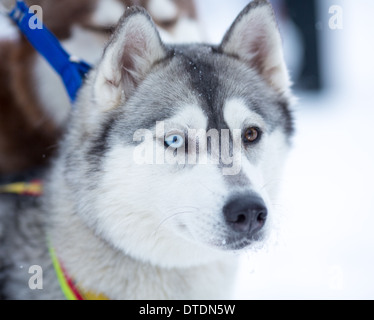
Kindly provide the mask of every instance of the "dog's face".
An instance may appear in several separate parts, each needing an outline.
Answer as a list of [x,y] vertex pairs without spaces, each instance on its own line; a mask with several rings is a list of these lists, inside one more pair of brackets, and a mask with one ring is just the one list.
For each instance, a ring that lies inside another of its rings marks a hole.
[[113,245],[134,257],[169,267],[192,265],[213,259],[227,251],[238,251],[263,239],[273,214],[272,202],[292,128],[292,120],[288,109],[289,97],[289,79],[283,60],[279,35],[271,7],[267,1],[253,1],[240,15],[230,29],[219,47],[204,45],[182,46],[164,46],[149,16],[142,9],[134,8],[128,9],[104,54],[102,61],[90,77],[81,93],[66,141],[62,148],[66,181],[77,212],[91,228]]

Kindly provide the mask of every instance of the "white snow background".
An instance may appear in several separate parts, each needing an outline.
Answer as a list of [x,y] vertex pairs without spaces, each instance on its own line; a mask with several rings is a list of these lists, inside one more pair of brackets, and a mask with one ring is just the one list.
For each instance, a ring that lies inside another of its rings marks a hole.
[[[277,204],[281,218],[278,242],[265,250],[243,256],[234,297],[238,299],[374,299],[374,61],[374,2],[370,0],[319,0],[319,37],[323,62],[322,70],[327,89],[317,94],[295,92],[299,99],[295,112],[297,132],[283,178],[280,198]],[[244,0],[197,0],[202,25],[209,40],[217,44],[237,14],[249,2]],[[296,69],[301,50],[294,30],[282,26],[287,61]],[[328,25],[330,17],[329,7],[338,4],[343,10],[343,30],[331,30]],[[0,38],[14,37],[14,30],[0,14]]]

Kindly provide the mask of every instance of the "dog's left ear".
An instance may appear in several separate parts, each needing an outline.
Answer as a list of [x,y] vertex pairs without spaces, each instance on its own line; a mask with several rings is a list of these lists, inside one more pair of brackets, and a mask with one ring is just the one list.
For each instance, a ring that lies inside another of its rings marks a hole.
[[105,108],[109,109],[118,106],[123,100],[128,98],[151,70],[154,64],[166,56],[163,44],[161,40],[158,32],[151,18],[143,8],[137,7],[132,7],[127,9],[124,15],[121,19],[116,30],[104,52],[102,60],[99,64],[94,85],[95,98],[96,102]]
[[291,84],[288,72],[284,60],[282,47],[282,43],[275,16],[271,4],[266,0],[254,0],[242,11],[226,34],[220,46],[220,50],[229,55],[237,57],[256,70],[267,82],[272,87],[280,94],[288,96]]

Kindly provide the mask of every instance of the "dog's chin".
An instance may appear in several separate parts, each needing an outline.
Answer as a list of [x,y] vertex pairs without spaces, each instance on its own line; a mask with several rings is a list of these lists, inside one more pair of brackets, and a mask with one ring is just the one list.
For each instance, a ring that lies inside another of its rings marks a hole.
[[265,244],[268,237],[268,231],[266,228],[257,232],[256,234],[252,235],[245,235],[230,231],[226,230],[222,230],[222,234],[217,234],[213,236],[207,237],[205,232],[198,232],[194,233],[184,227],[183,230],[179,225],[179,231],[184,231],[179,234],[186,240],[197,247],[203,248],[205,247],[208,251],[215,252],[218,254],[234,253],[240,253],[244,251],[261,249]]
[[235,253],[248,250],[261,248],[264,244],[266,237],[266,232],[260,232],[253,236],[244,236],[232,235],[227,237],[222,240],[213,241],[208,244],[213,247],[222,251]]

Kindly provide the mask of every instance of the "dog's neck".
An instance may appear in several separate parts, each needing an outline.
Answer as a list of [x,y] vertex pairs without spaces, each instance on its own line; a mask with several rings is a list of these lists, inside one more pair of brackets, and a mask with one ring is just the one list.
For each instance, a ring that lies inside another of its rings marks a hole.
[[74,279],[78,286],[84,290],[104,295],[110,299],[204,299],[208,297],[214,299],[223,298],[233,285],[235,273],[233,269],[236,264],[232,258],[210,264],[187,268],[179,268],[167,269],[136,260],[116,249],[103,239],[96,235],[72,210],[67,207],[65,201],[65,206],[59,208],[55,215],[49,232],[50,241],[58,258],[63,264],[70,277]]

